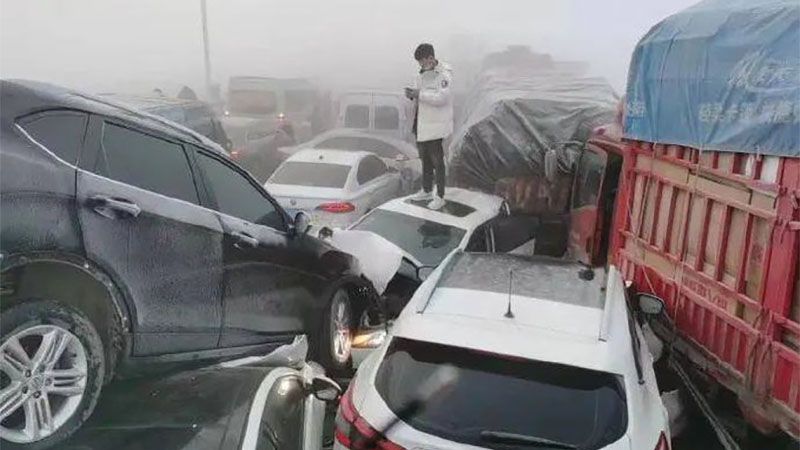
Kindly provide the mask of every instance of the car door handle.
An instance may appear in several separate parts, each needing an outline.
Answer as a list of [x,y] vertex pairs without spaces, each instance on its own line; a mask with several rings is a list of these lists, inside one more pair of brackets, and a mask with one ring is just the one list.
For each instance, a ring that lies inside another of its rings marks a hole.
[[231,235],[235,240],[234,246],[238,248],[248,247],[252,248],[256,248],[259,244],[259,240],[247,233],[243,232],[232,232]]
[[95,212],[110,219],[115,219],[129,217],[133,218],[138,217],[141,212],[141,208],[135,203],[126,199],[114,198],[102,195],[97,195],[89,198],[89,204]]

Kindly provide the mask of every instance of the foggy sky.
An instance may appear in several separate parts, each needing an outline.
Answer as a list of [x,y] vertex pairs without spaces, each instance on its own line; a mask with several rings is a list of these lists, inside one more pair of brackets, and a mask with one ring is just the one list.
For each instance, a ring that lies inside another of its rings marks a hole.
[[[225,85],[230,75],[295,76],[310,77],[334,86],[359,87],[385,87],[405,84],[414,76],[413,48],[421,41],[432,42],[441,60],[461,60],[512,44],[529,44],[534,51],[550,53],[557,59],[589,61],[592,74],[606,77],[619,93],[624,89],[630,54],[638,39],[655,23],[666,16],[694,4],[693,0],[207,0],[213,81]],[[201,88],[204,78],[200,0],[0,0],[0,77],[45,80],[93,91],[149,89],[156,85],[169,89],[185,84]]]

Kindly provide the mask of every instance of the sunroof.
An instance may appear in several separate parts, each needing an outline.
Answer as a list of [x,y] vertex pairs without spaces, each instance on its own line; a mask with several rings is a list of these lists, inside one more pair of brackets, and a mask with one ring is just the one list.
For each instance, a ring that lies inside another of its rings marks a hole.
[[[445,200],[445,205],[438,211],[455,217],[463,218],[477,211],[474,208],[454,201]],[[422,200],[406,199],[405,203],[419,207],[426,208],[430,200]]]

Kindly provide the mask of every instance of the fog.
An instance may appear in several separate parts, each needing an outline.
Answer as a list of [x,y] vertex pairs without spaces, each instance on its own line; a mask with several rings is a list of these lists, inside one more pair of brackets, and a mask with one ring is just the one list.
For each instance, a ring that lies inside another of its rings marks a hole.
[[[212,81],[225,85],[230,75],[293,76],[308,77],[334,87],[400,87],[412,79],[416,67],[412,57],[414,47],[423,40],[434,44],[439,58],[446,61],[479,60],[484,52],[501,49],[510,44],[522,44],[562,60],[581,60],[589,62],[591,74],[605,77],[617,91],[623,91],[630,54],[638,39],[657,21],[696,2],[692,0],[288,0],[207,0]],[[175,89],[183,83],[201,89],[204,81],[203,47],[200,0],[2,0],[0,11],[0,77],[45,80],[93,91]]]

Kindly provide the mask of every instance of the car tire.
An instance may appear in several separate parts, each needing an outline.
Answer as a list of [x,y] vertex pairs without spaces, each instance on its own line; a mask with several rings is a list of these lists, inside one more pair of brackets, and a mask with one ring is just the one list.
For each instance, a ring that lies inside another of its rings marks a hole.
[[345,289],[340,288],[332,295],[322,318],[322,325],[316,342],[318,346],[316,354],[320,362],[330,375],[344,377],[352,375],[352,334],[356,321],[354,308],[349,295]]
[[[0,323],[2,334],[0,341],[0,402],[2,418],[0,422],[0,435],[3,450],[14,449],[36,450],[49,448],[60,443],[81,427],[91,414],[98,400],[104,379],[105,355],[102,342],[97,331],[85,314],[74,308],[51,301],[27,300],[3,311]],[[50,413],[49,428],[28,412],[47,411]]]

